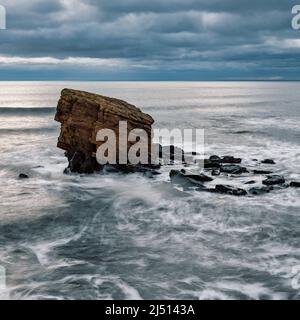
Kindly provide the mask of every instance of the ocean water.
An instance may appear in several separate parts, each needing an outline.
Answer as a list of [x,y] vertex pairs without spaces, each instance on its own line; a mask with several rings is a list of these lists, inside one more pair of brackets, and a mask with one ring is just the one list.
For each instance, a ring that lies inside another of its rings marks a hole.
[[[127,100],[153,116],[157,128],[196,128],[205,129],[206,154],[231,155],[243,158],[247,167],[270,168],[252,160],[270,158],[276,160],[275,172],[284,175],[287,180],[300,180],[300,83],[293,82],[0,82],[0,266],[6,273],[6,281],[0,285],[0,297],[12,299],[300,299],[300,273],[300,190],[291,188],[277,190],[269,194],[253,197],[237,197],[199,192],[183,193],[170,185],[168,174],[170,167],[162,167],[162,175],[149,179],[140,174],[122,175],[116,174],[64,175],[63,171],[67,164],[63,151],[56,147],[60,125],[53,120],[60,91],[65,87],[90,91]],[[244,184],[250,177],[244,176],[228,181],[232,184]],[[18,176],[21,172],[29,175],[31,179],[19,180]]]

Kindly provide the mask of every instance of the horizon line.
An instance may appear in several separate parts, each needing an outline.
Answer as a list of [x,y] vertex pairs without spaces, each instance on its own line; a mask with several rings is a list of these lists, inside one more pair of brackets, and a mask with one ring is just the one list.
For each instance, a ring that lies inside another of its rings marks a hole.
[[163,80],[133,79],[128,79],[126,80],[122,79],[118,80],[118,79],[114,80],[110,79],[105,80],[103,79],[6,79],[0,79],[0,82],[22,82],[39,81],[52,82],[61,81],[84,82],[300,82],[300,79],[244,79],[211,79],[203,80],[205,79],[193,80],[195,79],[187,80],[186,79],[180,80],[181,79],[176,80],[172,79],[168,80]]

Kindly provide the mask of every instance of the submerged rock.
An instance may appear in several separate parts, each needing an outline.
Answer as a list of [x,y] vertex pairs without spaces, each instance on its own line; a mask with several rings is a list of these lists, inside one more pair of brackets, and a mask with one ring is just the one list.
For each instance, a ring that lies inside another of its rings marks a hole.
[[273,176],[268,176],[267,179],[266,179],[261,182],[265,185],[271,186],[272,185],[277,185],[284,184],[285,182],[285,178],[283,176],[277,175],[271,175]]
[[220,157],[216,155],[211,155],[213,156],[210,156],[209,160],[213,162],[221,162],[221,158]]
[[290,183],[290,187],[299,188],[300,188],[300,182],[298,181],[293,181],[291,182]]
[[204,159],[204,168],[207,169],[217,169],[221,167],[221,164],[219,162],[210,160],[211,159]]
[[249,193],[253,195],[261,195],[267,193],[268,193],[274,189],[272,186],[264,186],[262,187],[254,187],[250,189],[249,188]]
[[185,189],[196,188],[196,190],[204,190],[206,189],[204,185],[200,182],[193,179],[185,175],[185,174],[178,170],[171,170],[169,174],[171,181],[171,182],[180,186],[185,190]]
[[182,173],[187,177],[193,180],[200,182],[210,182],[214,180],[210,177],[206,175],[201,173],[202,174],[194,174],[187,172],[185,171],[187,170],[182,169],[181,172]]
[[253,173],[255,174],[262,175],[266,175],[274,173],[272,171],[264,170],[253,170]]
[[243,189],[239,188],[236,188],[232,186],[226,185],[216,185],[215,189],[209,189],[210,192],[217,193],[226,194],[230,195],[243,196],[247,195],[247,191]]
[[20,173],[18,177],[20,178],[18,179],[27,179],[30,177],[26,174],[22,173]]
[[254,184],[257,182],[253,180],[243,183],[246,185]]
[[[58,140],[58,147],[66,151],[65,155],[68,159],[69,163],[69,171],[81,173],[92,173],[103,168],[96,160],[96,154],[97,148],[105,142],[103,141],[96,141],[97,132],[101,129],[109,129],[115,132],[118,138],[119,124],[120,121],[127,121],[127,133],[134,129],[142,129],[148,134],[149,160],[151,156],[151,127],[154,121],[151,116],[144,113],[136,107],[124,101],[86,92],[69,89],[64,89],[59,100],[55,117],[55,120],[61,123],[61,131]],[[127,142],[127,151],[135,143],[133,142]],[[119,143],[116,144],[117,152],[117,164],[119,157]]]
[[260,162],[263,164],[276,164],[276,162],[272,159],[265,159]]
[[236,158],[232,156],[224,156],[223,158],[222,156],[221,163],[235,164],[239,164],[243,161],[242,160],[241,158]]
[[234,174],[240,174],[248,172],[247,168],[243,167],[242,167],[239,165],[231,164],[227,164],[229,165],[225,165],[221,166],[220,171],[225,173]]

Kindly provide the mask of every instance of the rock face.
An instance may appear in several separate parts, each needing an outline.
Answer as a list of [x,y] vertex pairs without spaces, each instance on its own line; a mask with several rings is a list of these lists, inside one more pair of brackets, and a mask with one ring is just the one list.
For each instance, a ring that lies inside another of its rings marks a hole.
[[[61,123],[61,131],[58,140],[58,147],[64,150],[69,162],[68,170],[72,172],[83,173],[90,173],[103,169],[96,159],[96,152],[98,147],[105,142],[100,141],[96,141],[97,132],[101,129],[111,129],[116,133],[117,141],[117,164],[118,166],[119,152],[118,146],[119,144],[119,121],[127,121],[127,134],[134,129],[144,129],[149,137],[148,142],[149,158],[151,154],[151,127],[154,121],[151,116],[144,113],[136,107],[124,101],[86,92],[69,89],[64,89],[61,93],[60,99],[58,103],[55,120]],[[132,146],[135,142],[128,142],[127,147],[127,151]]]

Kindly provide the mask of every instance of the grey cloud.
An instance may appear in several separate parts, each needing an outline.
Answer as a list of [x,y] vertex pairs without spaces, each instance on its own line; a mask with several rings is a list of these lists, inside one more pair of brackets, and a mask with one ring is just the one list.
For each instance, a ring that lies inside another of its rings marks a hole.
[[22,0],[14,1],[2,0],[8,11],[8,30],[1,32],[0,55],[36,57],[48,56],[57,58],[78,57],[109,58],[125,59],[130,64],[150,66],[162,68],[167,64],[173,68],[180,67],[198,68],[206,64],[221,63],[234,63],[238,66],[251,64],[276,70],[297,65],[300,48],[279,48],[267,39],[276,38],[279,43],[285,39],[298,39],[300,33],[291,29],[291,8],[295,1],[283,0],[253,1],[245,0],[162,0],[125,0],[121,1],[71,0],[54,0],[50,2],[45,0],[26,1]]

